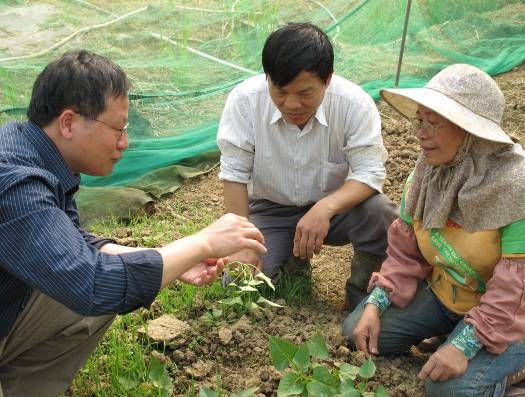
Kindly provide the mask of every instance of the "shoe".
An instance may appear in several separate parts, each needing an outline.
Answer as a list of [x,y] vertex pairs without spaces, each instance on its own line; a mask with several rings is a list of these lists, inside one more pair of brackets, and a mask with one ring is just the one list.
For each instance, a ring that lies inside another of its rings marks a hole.
[[366,298],[367,294],[366,290],[357,287],[351,283],[350,277],[346,282],[345,291],[345,300],[343,308],[342,307],[343,311],[348,311],[352,312],[359,304],[363,300]]
[[509,376],[508,375],[505,391],[504,397],[525,397],[525,367],[524,367]]
[[509,376],[508,375],[507,384],[509,386],[515,385],[525,380],[525,367],[522,368]]
[[351,265],[350,277],[347,279],[345,289],[345,304],[343,309],[353,311],[358,304],[367,296],[366,290],[372,273],[379,270],[384,259],[385,258],[358,250],[354,250],[354,254],[352,258]]
[[445,341],[447,337],[447,335],[439,335],[441,336],[436,336],[422,340],[416,347],[419,351],[426,353],[432,353],[436,351]]

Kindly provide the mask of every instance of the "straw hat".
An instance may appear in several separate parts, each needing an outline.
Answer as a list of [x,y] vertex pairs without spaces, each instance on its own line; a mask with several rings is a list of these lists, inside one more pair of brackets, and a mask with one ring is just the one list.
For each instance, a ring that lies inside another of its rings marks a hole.
[[495,82],[489,75],[477,68],[466,64],[455,64],[444,69],[433,77],[423,88],[392,89],[381,89],[381,97],[401,114],[410,119],[416,117],[416,113],[419,103],[444,117],[473,135],[490,141],[513,144],[513,142],[500,126],[505,104],[504,96]]

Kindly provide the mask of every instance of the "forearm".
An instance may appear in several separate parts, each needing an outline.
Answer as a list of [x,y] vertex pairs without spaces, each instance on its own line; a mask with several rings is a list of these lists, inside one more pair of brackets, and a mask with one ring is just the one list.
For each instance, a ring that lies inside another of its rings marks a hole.
[[480,300],[480,304],[469,311],[465,316],[465,322],[474,326],[476,338],[492,353],[499,354],[507,348],[508,344],[522,340],[525,336],[525,262],[523,258],[518,259],[504,258],[496,266],[492,278],[487,284],[487,290]]
[[180,276],[200,262],[212,256],[211,250],[207,245],[205,241],[196,234],[175,241],[163,247],[155,249],[161,254],[163,262],[163,270],[162,275],[161,288],[165,287],[174,281],[180,278]]
[[224,181],[224,202],[226,213],[231,213],[248,218],[249,214],[247,185],[240,183],[228,181]]
[[100,249],[101,252],[112,255],[117,255],[130,252],[134,252],[148,249],[150,248],[140,247],[134,247],[124,246],[117,244],[110,243],[103,245]]
[[330,218],[337,214],[343,212],[360,204],[376,193],[376,191],[367,185],[355,180],[347,180],[338,190],[318,201],[315,205],[317,207],[323,208],[328,214]]

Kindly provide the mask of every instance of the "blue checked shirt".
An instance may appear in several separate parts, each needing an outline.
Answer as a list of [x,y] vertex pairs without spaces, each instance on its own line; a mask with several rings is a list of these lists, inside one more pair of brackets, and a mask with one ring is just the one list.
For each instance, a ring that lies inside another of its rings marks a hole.
[[112,240],[98,238],[84,231],[80,226],[74,195],[78,189],[80,177],[72,173],[65,161],[45,132],[33,123],[11,122],[0,127],[0,338],[6,336],[34,289],[39,290],[81,315],[92,316],[110,313],[123,313],[151,304],[160,288],[163,264],[160,254],[153,249],[116,255],[105,254],[99,251],[100,247]]

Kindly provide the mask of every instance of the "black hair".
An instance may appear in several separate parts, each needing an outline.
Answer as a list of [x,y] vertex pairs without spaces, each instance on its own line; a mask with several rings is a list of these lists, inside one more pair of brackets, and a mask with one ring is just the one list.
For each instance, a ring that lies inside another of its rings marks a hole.
[[106,102],[107,98],[126,96],[130,88],[130,84],[123,70],[109,59],[86,50],[80,50],[65,53],[60,58],[46,66],[37,78],[33,86],[32,95],[27,113],[28,119],[41,127],[46,126],[59,116],[65,109],[72,109],[84,116],[95,120],[106,108]]
[[293,80],[303,71],[314,72],[325,84],[333,71],[334,55],[332,45],[327,35],[318,27],[310,23],[289,23],[270,34],[265,43],[262,53],[262,63],[265,74],[270,77],[272,83],[280,87],[285,86]]

